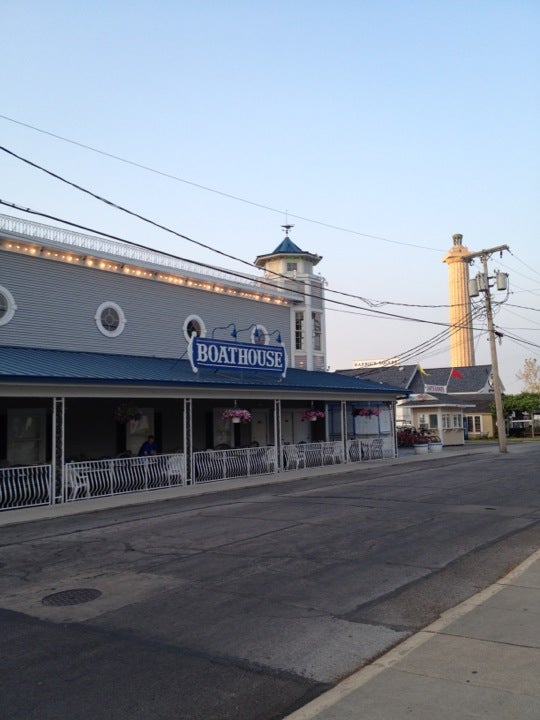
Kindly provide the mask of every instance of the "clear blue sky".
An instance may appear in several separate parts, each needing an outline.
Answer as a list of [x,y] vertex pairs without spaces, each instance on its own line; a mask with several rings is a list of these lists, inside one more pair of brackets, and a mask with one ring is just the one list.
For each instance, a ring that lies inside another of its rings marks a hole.
[[[495,317],[500,330],[540,346],[539,130],[540,4],[535,0],[424,1],[420,0],[281,1],[73,2],[5,0],[2,4],[3,78],[0,126],[2,145],[90,189],[193,238],[247,260],[272,250],[281,240],[286,210],[295,226],[291,238],[301,247],[325,257],[318,267],[331,288],[378,301],[436,306],[448,304],[447,269],[441,260],[458,231],[471,251],[508,243],[512,252],[491,265],[510,274],[512,295]],[[131,219],[0,153],[1,198],[198,260],[238,269],[242,267]],[[438,334],[443,326],[377,318],[328,305],[328,358],[332,369],[350,367],[353,360],[396,356]],[[498,349],[503,382],[510,393],[521,390],[514,377],[526,357],[540,357],[540,349],[505,339]],[[169,174],[275,210],[264,209],[152,173],[59,140],[10,121],[5,116]],[[390,304],[380,309],[444,324],[448,319],[448,308],[423,309]],[[449,343],[416,358],[424,367],[450,364]],[[489,362],[489,348],[485,333],[477,332],[477,363]]]

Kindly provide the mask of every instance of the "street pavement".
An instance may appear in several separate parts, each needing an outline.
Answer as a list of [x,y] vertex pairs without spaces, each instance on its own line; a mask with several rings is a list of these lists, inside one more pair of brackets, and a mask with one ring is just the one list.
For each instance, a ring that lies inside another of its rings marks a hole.
[[[536,552],[509,575],[443,614],[438,620],[414,635],[396,630],[392,636],[391,624],[383,628],[375,608],[372,617],[365,616],[364,634],[373,625],[377,641],[390,650],[310,702],[310,685],[305,683],[305,704],[288,716],[288,720],[389,720],[406,718],[447,720],[451,718],[540,719],[540,554]],[[74,503],[54,508],[39,508],[0,514],[0,526],[31,522],[63,515],[91,514],[98,518],[100,510],[184,497],[193,497],[247,486],[252,487],[307,477],[359,471],[356,465],[349,468],[333,467],[237,481]],[[67,670],[62,664],[62,654],[69,656],[82,640],[72,634],[73,625],[44,625],[36,619],[31,630],[57,649],[59,674],[64,681]],[[404,468],[411,463],[428,463],[434,467],[444,458],[497,452],[492,444],[445,450],[441,455],[415,456],[403,453],[399,459],[362,464],[362,469],[387,466]],[[109,658],[111,645],[119,644],[118,657],[125,656],[124,644],[131,642],[132,631],[128,626],[122,631],[103,625],[101,650],[91,629],[80,626],[78,632],[86,632],[89,652]],[[162,653],[155,652],[156,671],[170,675],[170,681],[180,684],[197,683],[201,672],[208,672],[208,665],[197,665],[203,656],[192,655],[191,677],[178,678],[178,670],[172,671],[173,652],[170,660]],[[302,658],[311,657],[315,663],[318,654],[343,655],[338,627],[334,623],[334,630],[319,637],[319,646],[299,648]],[[147,693],[149,705],[147,712],[139,707],[137,717],[176,719],[167,706],[161,707],[150,686]],[[273,692],[289,692],[292,699],[303,692],[297,676],[285,674],[277,680]],[[28,618],[13,615],[10,619],[14,651],[29,631]],[[112,662],[101,675],[108,678],[103,694],[111,693],[125,681],[121,669]],[[129,577],[130,590],[135,601],[146,594],[145,584],[153,570]],[[185,637],[190,612],[195,614],[197,607],[185,607],[176,622]],[[75,663],[69,671],[84,690],[86,667]],[[113,603],[107,610],[114,613],[114,587],[104,575],[100,587]],[[78,606],[78,621],[91,620],[94,612],[91,604]],[[253,697],[272,706],[272,687],[258,693],[254,684]],[[63,608],[47,609],[40,605],[42,613],[58,613],[57,621],[72,622]],[[240,708],[237,717],[248,718],[262,717],[259,708]],[[175,616],[174,607],[166,608],[161,598],[153,613]],[[171,577],[164,580],[163,593],[175,592],[179,581]],[[306,675],[318,676],[324,683],[323,668],[315,665],[306,669]],[[300,612],[295,622],[313,624],[316,618]],[[252,628],[253,656],[257,655],[257,628]],[[253,607],[247,602],[245,606],[246,630]],[[205,716],[205,720],[221,720],[214,710]],[[269,602],[267,622],[271,622],[270,609],[274,615],[277,606]],[[276,629],[283,627],[285,618],[275,616]],[[48,680],[35,669],[37,685]],[[75,697],[71,716],[76,717],[79,698]],[[129,717],[132,711],[126,704],[126,712],[113,717]],[[145,629],[148,635],[155,632],[154,621]],[[272,718],[284,717],[276,705]],[[329,668],[334,675],[339,674],[339,665]],[[234,678],[230,675],[231,693],[235,693]],[[509,533],[515,527],[509,513]],[[291,667],[297,666],[297,658],[290,658]],[[326,679],[327,687],[335,683],[330,676]],[[376,656],[375,645],[366,652]],[[250,682],[256,682],[250,666]],[[97,708],[94,717],[104,717]],[[146,681],[143,670],[139,682]],[[26,601],[23,594],[16,602]],[[196,717],[183,713],[182,718]],[[76,585],[71,577],[69,587]],[[87,701],[96,700],[89,694]]]
[[436,463],[449,457],[470,456],[481,454],[493,454],[496,450],[496,443],[483,443],[444,448],[442,453],[415,455],[412,448],[399,449],[399,457],[390,459],[370,461],[345,465],[338,464],[320,467],[293,470],[282,473],[231,479],[221,482],[215,482],[134,493],[90,499],[50,506],[43,506],[4,512],[0,512],[0,527],[34,521],[90,513],[120,507],[143,505],[153,502],[159,502],[182,497],[193,497],[247,487],[251,488],[290,482],[294,480],[308,477],[352,473],[380,466],[401,466],[418,462]]

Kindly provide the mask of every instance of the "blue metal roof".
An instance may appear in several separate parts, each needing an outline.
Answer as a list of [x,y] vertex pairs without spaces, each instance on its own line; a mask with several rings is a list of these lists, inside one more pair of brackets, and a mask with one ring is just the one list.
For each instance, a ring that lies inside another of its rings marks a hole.
[[285,236],[282,242],[277,246],[273,252],[273,254],[304,254],[304,251],[299,248],[296,244],[292,242],[288,236]]
[[147,385],[192,387],[211,386],[216,388],[234,386],[249,389],[309,390],[311,394],[331,391],[354,394],[366,392],[383,395],[409,394],[399,387],[334,373],[302,370],[289,368],[285,378],[270,376],[262,372],[244,372],[233,370],[222,371],[204,370],[194,373],[189,362],[185,359],[163,358],[17,347],[0,347],[0,382],[32,383],[41,382],[96,384]]

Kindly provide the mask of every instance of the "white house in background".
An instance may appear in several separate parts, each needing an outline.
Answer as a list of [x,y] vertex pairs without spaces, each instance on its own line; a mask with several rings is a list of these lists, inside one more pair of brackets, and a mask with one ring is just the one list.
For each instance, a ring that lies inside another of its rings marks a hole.
[[445,444],[463,444],[465,438],[494,437],[492,366],[486,365],[457,367],[421,368],[418,364],[404,365],[392,361],[382,365],[374,361],[362,366],[358,360],[354,368],[337,371],[343,374],[376,382],[386,383],[410,392],[410,398],[398,400],[396,414],[398,426],[410,424],[418,428],[427,428],[439,434]]

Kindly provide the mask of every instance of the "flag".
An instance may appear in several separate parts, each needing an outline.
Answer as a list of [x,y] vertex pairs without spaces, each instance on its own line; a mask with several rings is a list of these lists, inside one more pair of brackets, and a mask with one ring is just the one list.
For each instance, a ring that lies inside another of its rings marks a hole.
[[418,364],[418,369],[421,375],[430,377],[429,376],[429,374],[424,370],[420,364]]
[[452,369],[450,375],[451,378],[463,379],[463,375],[457,370],[453,368]]

